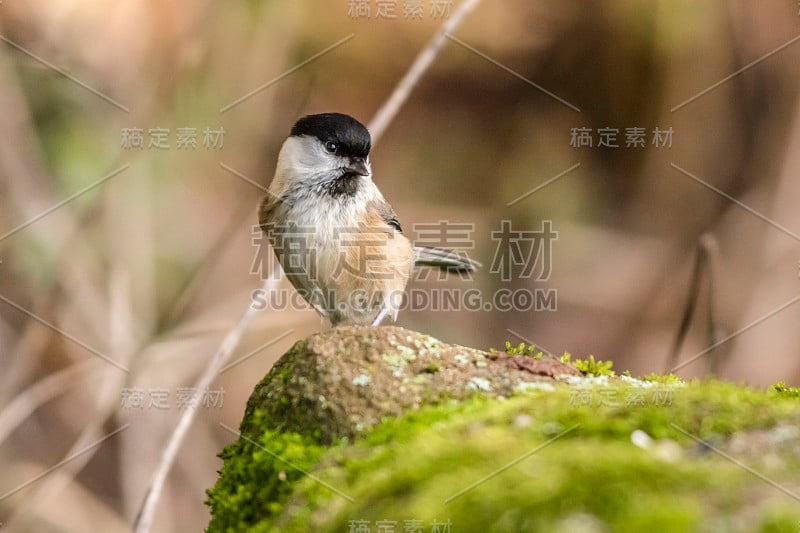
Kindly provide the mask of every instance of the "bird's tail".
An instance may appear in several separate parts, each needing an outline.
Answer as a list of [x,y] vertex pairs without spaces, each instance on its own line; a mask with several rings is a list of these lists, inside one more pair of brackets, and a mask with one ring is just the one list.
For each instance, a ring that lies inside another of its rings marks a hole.
[[449,272],[471,272],[476,270],[481,267],[480,263],[467,257],[458,254],[454,252],[438,248],[419,246],[414,247],[415,257],[415,266],[423,266],[436,267]]

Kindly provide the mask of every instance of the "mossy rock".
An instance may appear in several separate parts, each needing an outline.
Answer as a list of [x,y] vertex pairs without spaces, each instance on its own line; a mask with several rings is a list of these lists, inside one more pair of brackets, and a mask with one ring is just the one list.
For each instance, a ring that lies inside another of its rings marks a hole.
[[[552,386],[514,387],[504,394],[471,389],[459,397],[419,393],[423,399],[356,431],[355,421],[331,423],[314,417],[330,415],[332,409],[304,408],[295,395],[287,402],[265,395],[271,381],[291,382],[305,376],[304,390],[317,392],[308,383],[319,379],[319,363],[304,368],[309,374],[296,374],[283,358],[254,392],[241,426],[242,437],[223,451],[224,466],[208,500],[213,515],[208,532],[370,532],[587,531],[798,531],[800,524],[800,400],[780,389],[760,390],[710,380],[684,383],[669,379],[661,383],[628,378],[550,377]],[[382,365],[381,350],[361,362],[352,350],[391,333],[398,340],[398,328],[364,328],[387,331],[367,342],[342,340],[345,353],[334,350],[325,357],[364,364],[353,372]],[[328,335],[344,335],[337,331],[302,341],[283,357],[308,355],[310,347],[327,345]],[[407,378],[430,373],[418,359],[409,359]],[[360,393],[360,408],[382,404],[364,397],[364,387],[341,390]],[[339,383],[351,383],[355,374],[341,376]],[[336,408],[348,413],[347,403],[336,402]],[[510,375],[525,371],[505,369]]]
[[249,418],[257,410],[265,411],[274,429],[313,436],[326,444],[343,437],[352,438],[388,417],[394,417],[426,405],[436,404],[445,399],[462,399],[479,392],[488,397],[509,397],[516,390],[538,386],[551,387],[553,383],[581,375],[574,367],[553,359],[541,360],[503,353],[491,353],[463,346],[447,344],[427,335],[393,326],[376,328],[363,326],[336,328],[300,341],[279,360],[262,382],[257,385],[248,402],[241,431],[249,433]]

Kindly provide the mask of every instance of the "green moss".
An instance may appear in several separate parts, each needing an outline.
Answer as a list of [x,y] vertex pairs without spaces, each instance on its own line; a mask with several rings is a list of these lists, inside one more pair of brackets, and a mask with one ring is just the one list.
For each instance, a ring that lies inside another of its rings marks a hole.
[[790,387],[786,386],[784,382],[779,382],[773,385],[773,389],[779,394],[786,397],[795,398],[800,398],[800,387]]
[[285,433],[267,428],[271,425],[263,411],[251,412],[252,436],[245,435],[224,449],[219,456],[225,462],[215,487],[207,492],[207,504],[211,509],[212,518],[207,531],[226,532],[237,532],[244,531],[256,524],[267,524],[279,515],[286,500],[306,471],[314,466],[325,450],[314,438],[293,433]]
[[[517,346],[513,346],[510,341],[506,341],[504,350],[508,355],[514,355],[530,356],[537,360],[542,358],[544,354],[540,351],[537,353],[535,345],[528,345],[526,346],[524,342],[520,342]],[[490,348],[489,353],[496,353],[499,351],[494,348]]]
[[[640,378],[646,381],[664,384],[677,384],[684,382],[678,376],[672,373],[664,374],[651,373],[646,375]],[[630,376],[630,371],[626,375]]]
[[613,376],[616,374],[610,369],[614,366],[612,361],[596,361],[593,355],[589,355],[589,358],[584,360],[579,359],[572,362],[573,366],[579,371],[586,375],[591,374],[597,376]]
[[[615,377],[615,372],[610,369],[614,366],[612,361],[605,361],[595,360],[594,356],[590,354],[586,360],[578,359],[572,361],[572,357],[569,352],[565,352],[559,359],[562,363],[570,364],[585,375],[604,376]],[[624,375],[631,378],[630,372],[626,371]]]
[[[452,522],[452,531],[574,531],[577,523],[596,523],[590,530],[640,531],[646,528],[661,531],[732,530],[792,531],[800,518],[796,502],[749,472],[713,453],[704,453],[692,436],[712,443],[715,448],[725,450],[729,437],[782,424],[800,424],[795,399],[711,380],[678,385],[667,382],[640,389],[621,382],[589,388],[558,387],[553,391],[530,391],[503,401],[476,397],[465,401],[426,407],[397,419],[386,419],[358,441],[322,448],[313,437],[276,433],[262,412],[253,413],[252,430],[265,426],[258,443],[311,475],[307,476],[251,443],[241,440],[225,449],[220,480],[209,495],[213,518],[208,531],[348,531],[353,520],[367,520],[375,532],[377,520],[396,520],[396,531],[402,531],[405,520],[422,520],[428,532],[434,519]],[[777,483],[787,483],[795,493],[800,466],[797,454],[777,451],[766,462],[761,453],[737,454],[737,459]],[[630,443],[633,430],[643,430],[657,442],[677,442],[678,454],[667,461],[652,449],[641,449]]]

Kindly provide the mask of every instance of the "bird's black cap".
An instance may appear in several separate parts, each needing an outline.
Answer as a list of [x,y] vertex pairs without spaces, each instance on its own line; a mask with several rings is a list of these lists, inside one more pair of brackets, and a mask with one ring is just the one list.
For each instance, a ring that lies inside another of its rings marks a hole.
[[366,158],[369,154],[371,143],[371,137],[366,127],[358,121],[349,115],[337,113],[325,113],[306,116],[298,120],[294,125],[291,131],[291,136],[297,136],[306,135],[315,137],[324,143],[330,141],[336,142],[339,146],[341,155],[352,157],[359,157]]

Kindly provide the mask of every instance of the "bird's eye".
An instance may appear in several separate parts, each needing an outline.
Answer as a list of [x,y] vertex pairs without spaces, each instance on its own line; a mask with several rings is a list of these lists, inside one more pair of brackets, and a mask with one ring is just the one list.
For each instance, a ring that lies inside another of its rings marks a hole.
[[337,143],[332,141],[329,141],[324,144],[326,150],[330,153],[334,153],[336,152],[338,148],[338,144]]

